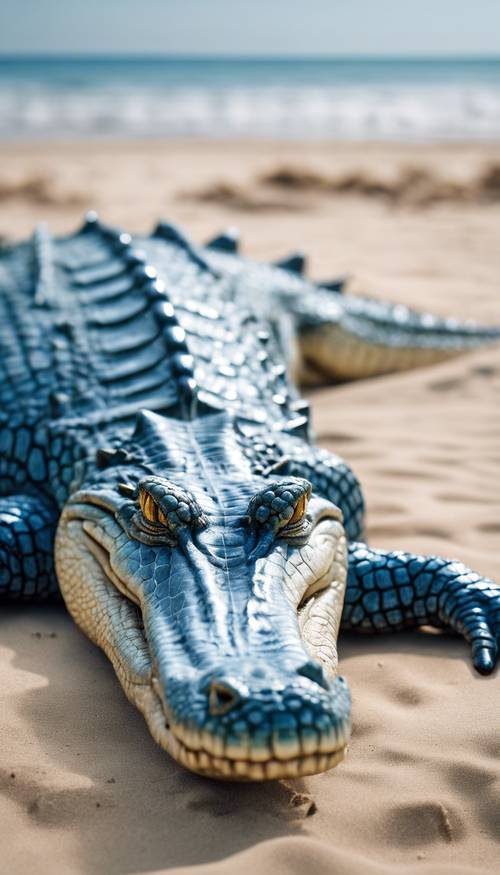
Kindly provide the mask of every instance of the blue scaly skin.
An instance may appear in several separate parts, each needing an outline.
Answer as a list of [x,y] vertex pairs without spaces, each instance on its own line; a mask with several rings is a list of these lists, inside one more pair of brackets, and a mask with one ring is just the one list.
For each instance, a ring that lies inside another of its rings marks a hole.
[[307,775],[329,769],[342,759],[350,732],[350,695],[345,681],[336,675],[338,626],[375,632],[429,624],[454,628],[471,643],[474,666],[483,674],[494,670],[500,626],[500,588],[455,561],[368,549],[362,542],[363,500],[358,481],[343,460],[314,446],[309,439],[306,409],[290,383],[273,325],[241,306],[231,274],[220,275],[189,242],[165,240],[163,231],[143,239],[101,225],[92,214],[78,234],[54,240],[42,226],[30,241],[4,251],[0,259],[0,592],[8,600],[42,598],[60,590],[76,623],[109,657],[127,697],[143,713],[153,737],[180,763],[203,775],[240,780],[263,780]]
[[[258,264],[239,257],[237,232],[230,230],[207,243],[203,254],[214,269],[234,276],[235,298],[243,301],[252,300],[257,311],[267,320],[276,323],[284,311],[291,315],[292,323],[285,339],[296,338],[293,366],[295,380],[302,385],[323,385],[350,380],[361,379],[436,363],[499,340],[500,334],[498,327],[482,326],[473,321],[459,321],[453,318],[440,318],[428,313],[419,313],[404,306],[350,295],[345,292],[345,279],[339,278],[316,284],[303,279],[305,257],[300,251],[274,264]],[[176,227],[164,222],[162,231],[166,236],[177,231]]]

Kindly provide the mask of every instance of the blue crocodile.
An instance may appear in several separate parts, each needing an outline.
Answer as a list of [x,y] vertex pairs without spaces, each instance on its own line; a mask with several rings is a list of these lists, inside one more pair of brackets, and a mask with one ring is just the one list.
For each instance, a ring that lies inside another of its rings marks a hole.
[[[233,253],[222,264],[219,249],[198,248],[172,226],[162,222],[150,237],[136,237],[104,225],[91,213],[78,233],[56,239],[41,225],[30,240],[3,250],[0,257],[0,593],[4,599],[27,601],[61,593],[76,623],[107,655],[129,700],[141,711],[155,740],[189,770],[212,777],[256,781],[306,775],[328,770],[343,758],[350,731],[350,694],[345,680],[336,674],[338,626],[370,633],[428,624],[452,628],[470,642],[474,667],[485,675],[495,668],[500,630],[500,587],[456,561],[371,549],[363,541],[363,496],[354,474],[339,457],[313,446],[306,407],[288,378],[285,355],[297,325],[300,291],[295,293],[291,323],[254,305],[249,291],[265,280],[279,287],[279,301],[291,285],[291,271],[239,263]],[[494,340],[494,330],[455,327],[474,344]]]

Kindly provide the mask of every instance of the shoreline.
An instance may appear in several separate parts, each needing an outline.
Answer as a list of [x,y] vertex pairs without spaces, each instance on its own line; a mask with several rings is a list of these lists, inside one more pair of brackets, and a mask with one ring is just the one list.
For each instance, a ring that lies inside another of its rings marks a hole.
[[222,137],[212,136],[202,137],[193,134],[193,136],[164,136],[138,137],[113,136],[100,138],[91,136],[66,138],[58,136],[37,139],[33,138],[6,140],[0,140],[0,152],[8,151],[20,145],[29,149],[36,147],[63,149],[91,145],[98,149],[102,147],[134,148],[138,146],[166,148],[177,148],[181,146],[194,146],[196,150],[203,150],[209,145],[219,148],[234,145],[238,148],[253,150],[257,148],[281,148],[287,150],[295,150],[303,145],[320,150],[331,149],[382,150],[420,150],[425,151],[490,149],[500,146],[500,138],[472,139],[468,138],[453,140],[442,139],[418,141],[376,138],[364,139],[307,138],[301,139],[280,138],[263,136],[255,137],[248,136]]

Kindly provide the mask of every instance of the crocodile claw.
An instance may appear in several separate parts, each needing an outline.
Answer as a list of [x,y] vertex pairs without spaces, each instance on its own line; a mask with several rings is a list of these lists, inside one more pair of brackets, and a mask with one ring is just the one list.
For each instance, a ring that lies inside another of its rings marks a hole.
[[498,660],[500,640],[500,587],[493,582],[470,570],[460,562],[451,562],[444,568],[445,574],[436,578],[436,590],[440,589],[437,601],[437,623],[449,626],[465,638],[471,646],[473,667],[481,674],[486,675],[493,673]]
[[459,607],[456,613],[455,626],[457,631],[461,632],[471,645],[473,666],[480,674],[487,675],[493,672],[498,660],[500,645],[500,588],[487,581],[469,584],[458,596]]
[[344,604],[343,622],[344,628],[382,632],[414,626],[430,625],[449,628],[463,636],[471,644],[473,665],[480,674],[490,674],[496,666],[500,647],[500,586],[466,567],[462,562],[438,557],[417,555],[400,551],[387,552],[351,542],[349,549],[349,583]]

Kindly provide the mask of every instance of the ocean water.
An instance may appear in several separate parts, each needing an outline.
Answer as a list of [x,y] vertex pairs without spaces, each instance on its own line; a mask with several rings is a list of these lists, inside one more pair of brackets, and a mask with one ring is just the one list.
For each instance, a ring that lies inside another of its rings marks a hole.
[[274,137],[300,139],[371,139],[405,141],[468,140],[500,139],[500,59],[290,59],[28,58],[0,58],[0,138],[5,140],[42,139],[172,137]]

